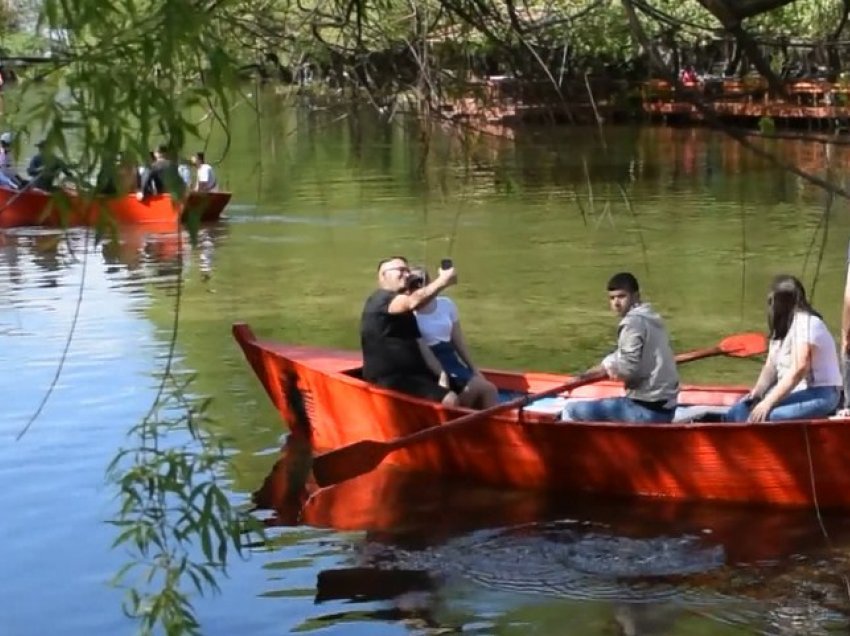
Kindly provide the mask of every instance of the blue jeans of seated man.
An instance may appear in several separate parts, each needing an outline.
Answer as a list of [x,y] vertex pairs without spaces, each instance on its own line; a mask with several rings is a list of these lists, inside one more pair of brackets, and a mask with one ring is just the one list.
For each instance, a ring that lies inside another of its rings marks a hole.
[[[790,393],[770,411],[767,420],[772,422],[824,417],[831,415],[839,405],[841,391],[838,387],[812,387]],[[728,422],[745,422],[755,404],[746,402],[742,399],[730,408],[724,419]]]
[[569,421],[624,422],[631,423],[668,423],[672,421],[675,410],[653,410],[626,397],[618,397],[569,403],[565,407],[562,413],[562,419]]

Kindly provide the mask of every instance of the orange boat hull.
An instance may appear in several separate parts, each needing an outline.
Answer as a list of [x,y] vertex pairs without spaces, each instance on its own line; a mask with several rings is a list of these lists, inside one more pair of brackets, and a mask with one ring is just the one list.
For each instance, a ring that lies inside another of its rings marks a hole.
[[[503,528],[563,519],[581,520],[584,527],[604,528],[626,537],[656,537],[660,526],[670,535],[710,536],[711,542],[724,545],[728,564],[781,558],[815,546],[823,547],[822,531],[814,516],[806,508],[774,507],[770,509],[723,503],[686,502],[669,499],[633,498],[629,499],[574,495],[567,498],[551,492],[482,487],[436,479],[431,475],[402,471],[388,464],[331,488],[318,489],[314,484],[308,484],[307,494],[296,502],[289,493],[291,457],[285,450],[253,497],[256,508],[273,513],[264,519],[267,525],[308,525],[346,531],[365,531],[384,536],[423,536],[430,543],[437,543],[482,528]],[[846,544],[850,537],[850,529],[843,514],[824,518],[832,538]]]
[[[759,424],[701,423],[650,425],[607,423],[557,423],[552,418],[514,411],[484,419],[481,424],[389,454],[385,461],[406,469],[463,478],[498,486],[625,496],[663,497],[680,500],[706,500],[850,508],[850,471],[846,469],[850,443],[850,422],[839,420],[814,420]],[[315,451],[328,451],[365,439],[385,441],[449,421],[469,411],[453,409],[370,385],[354,376],[362,363],[359,353],[312,347],[285,345],[256,339],[248,326],[237,323],[233,334],[278,411],[287,422],[296,422],[294,395],[301,399],[309,424],[308,436]],[[534,393],[561,384],[569,378],[552,374],[487,372],[487,376],[502,389]],[[704,386],[684,386],[679,396],[682,404],[729,406],[747,391],[742,387]],[[604,382],[575,390],[572,397],[602,397],[622,394],[620,383]]]
[[147,197],[142,201],[137,200],[135,194],[111,197],[105,196],[85,198],[63,191],[52,194],[36,190],[15,191],[0,187],[0,227],[42,226],[51,227],[80,226],[95,226],[111,223],[122,225],[154,224],[163,226],[175,223],[179,217],[194,216],[205,222],[218,220],[231,197],[230,193],[223,192],[207,193],[191,193],[185,204],[176,204],[166,194]]

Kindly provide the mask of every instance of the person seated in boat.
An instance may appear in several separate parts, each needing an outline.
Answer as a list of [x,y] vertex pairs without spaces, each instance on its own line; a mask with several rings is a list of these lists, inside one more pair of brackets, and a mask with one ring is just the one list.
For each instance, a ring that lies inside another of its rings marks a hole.
[[29,187],[36,188],[46,191],[53,191],[55,188],[55,180],[63,173],[67,173],[67,169],[62,160],[50,151],[45,140],[40,140],[36,145],[37,151],[30,161],[27,168],[27,174],[31,179]]
[[639,283],[631,273],[623,272],[611,277],[607,285],[610,308],[619,316],[617,349],[589,372],[604,371],[610,378],[622,380],[626,390],[625,396],[593,400],[568,402],[561,414],[564,421],[607,421],[645,423],[668,423],[672,421],[677,404],[679,380],[676,364],[666,328],[661,318],[649,305],[641,301]]
[[850,418],[850,246],[848,246],[848,253],[846,265],[846,270],[845,285],[842,309],[840,361],[842,370],[843,380],[843,407],[838,411],[837,415],[845,419]]
[[186,189],[175,162],[169,158],[169,150],[167,146],[161,144],[154,152],[154,160],[142,177],[140,189],[136,196],[141,201],[147,196],[169,193],[176,197],[182,197]]
[[193,191],[204,192],[216,192],[218,187],[215,172],[212,166],[206,162],[204,152],[197,152],[192,156],[191,161],[196,170],[196,176],[193,188]]
[[[485,409],[495,405],[498,401],[498,389],[480,373],[472,362],[462,331],[456,305],[449,297],[438,295],[422,305],[414,311],[421,336],[420,345],[423,349],[423,355],[431,368],[441,378],[441,382],[458,394],[460,406]],[[408,292],[415,291],[430,283],[431,279],[426,269],[421,267],[413,267],[408,280]]]
[[187,160],[186,158],[178,160],[178,172],[187,190],[190,191],[193,189],[193,177],[191,164],[192,162],[191,158]]
[[142,183],[148,171],[156,160],[155,151],[149,151],[148,153],[147,162],[138,165],[136,170],[136,187],[134,188],[137,192],[142,190]]
[[0,170],[0,187],[7,188],[5,189],[16,190],[20,188],[18,182],[9,177],[6,173]]
[[408,294],[407,287],[410,271],[407,260],[402,257],[392,257],[379,262],[377,273],[378,288],[366,300],[362,314],[360,329],[364,380],[379,386],[422,398],[440,402],[446,406],[457,406],[459,396],[449,388],[439,384],[438,379],[424,359],[418,340],[421,336],[414,311],[423,306],[441,291],[456,282],[455,268],[441,269],[435,280]]
[[833,413],[839,404],[842,381],[836,344],[821,316],[809,303],[802,283],[795,276],[779,275],[773,281],[768,297],[768,325],[770,344],[767,358],[756,383],[750,392],[730,409],[725,418],[729,422],[769,422],[826,417]]
[[12,146],[13,138],[11,132],[5,132],[0,135],[0,185],[14,189],[18,189],[23,185],[23,181],[16,171],[16,164]]

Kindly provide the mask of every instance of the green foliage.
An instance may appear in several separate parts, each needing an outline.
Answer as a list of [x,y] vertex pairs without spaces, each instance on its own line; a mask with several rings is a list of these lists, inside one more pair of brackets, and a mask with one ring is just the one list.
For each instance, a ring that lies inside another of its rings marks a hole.
[[200,108],[216,115],[209,120],[227,128],[230,97],[237,86],[236,61],[222,45],[228,34],[219,12],[204,4],[185,0],[157,0],[140,6],[133,0],[106,3],[101,0],[44,1],[38,28],[67,34],[63,55],[34,81],[23,83],[20,103],[28,106],[11,113],[10,127],[46,138],[49,151],[63,158],[78,189],[90,189],[98,173],[115,178],[119,153],[128,161],[143,163],[150,149],[164,142],[177,151],[181,150],[187,139],[204,134],[195,117]]
[[162,392],[147,417],[129,431],[130,447],[119,451],[108,468],[109,479],[119,487],[120,509],[112,523],[120,530],[112,546],[126,548],[131,560],[116,574],[115,582],[127,588],[123,611],[138,621],[140,634],[153,634],[159,626],[167,634],[199,634],[200,626],[193,612],[190,593],[218,592],[216,576],[226,571],[227,559],[232,550],[241,555],[245,539],[255,532],[261,538],[262,529],[251,517],[233,508],[216,479],[227,459],[223,447],[201,432],[208,401],[187,399],[189,382],[180,382],[168,371],[163,386],[169,385],[168,391]]

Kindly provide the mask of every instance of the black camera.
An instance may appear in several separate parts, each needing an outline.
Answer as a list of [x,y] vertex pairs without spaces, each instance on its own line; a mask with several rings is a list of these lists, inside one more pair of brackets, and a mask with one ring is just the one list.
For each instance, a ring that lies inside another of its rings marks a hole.
[[413,274],[408,277],[406,284],[406,290],[409,292],[415,291],[421,288],[424,284],[424,277],[417,275]]

